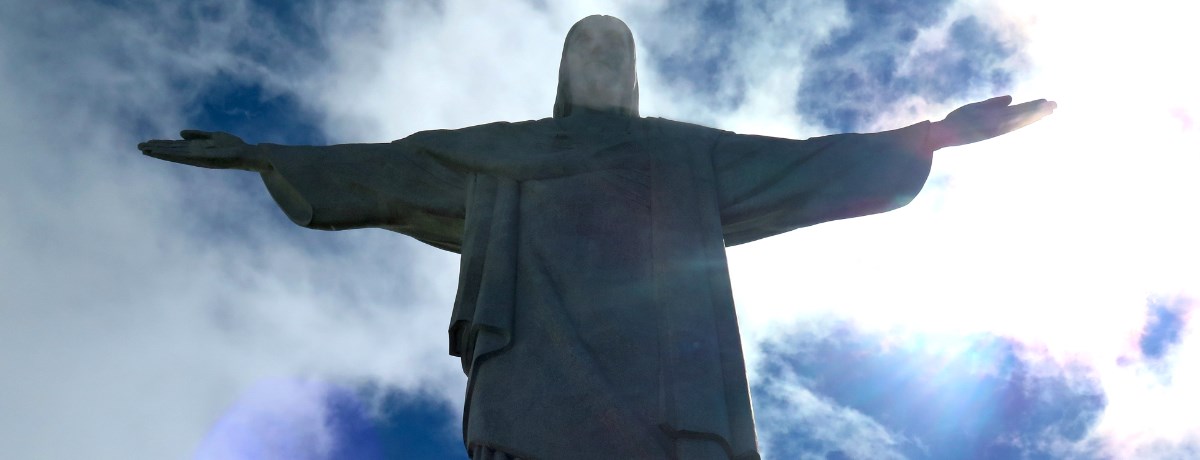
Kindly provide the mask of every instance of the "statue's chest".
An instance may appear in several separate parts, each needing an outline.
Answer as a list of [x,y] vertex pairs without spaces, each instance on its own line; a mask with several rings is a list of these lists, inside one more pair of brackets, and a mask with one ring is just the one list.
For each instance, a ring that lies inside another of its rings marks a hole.
[[652,179],[647,169],[609,168],[554,178],[522,181],[519,186],[521,227],[525,243],[555,251],[572,251],[571,257],[579,256],[581,263],[605,265],[625,265],[649,255],[649,234],[652,223],[651,195]]

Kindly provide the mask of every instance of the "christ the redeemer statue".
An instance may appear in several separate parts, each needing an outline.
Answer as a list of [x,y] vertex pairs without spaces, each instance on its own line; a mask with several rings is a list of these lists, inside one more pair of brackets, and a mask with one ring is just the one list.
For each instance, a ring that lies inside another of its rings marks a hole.
[[935,149],[989,139],[1038,120],[1056,107],[1045,99],[1012,106],[1009,96],[959,107],[942,120],[874,134],[843,134],[800,140],[745,135],[657,118],[639,117],[633,36],[623,21],[607,16],[590,16],[576,23],[566,35],[553,118],[421,132],[391,143],[318,146],[249,145],[227,133],[184,131],[180,141],[149,141],[137,147],[148,156],[196,166],[250,170],[260,173],[272,197],[295,224],[325,230],[377,227],[397,231],[439,248],[462,254],[459,286],[449,328],[449,353],[460,358],[468,380],[463,428],[466,450],[473,459],[759,459],[748,387],[724,248],[823,222],[889,211],[907,204],[924,186]]

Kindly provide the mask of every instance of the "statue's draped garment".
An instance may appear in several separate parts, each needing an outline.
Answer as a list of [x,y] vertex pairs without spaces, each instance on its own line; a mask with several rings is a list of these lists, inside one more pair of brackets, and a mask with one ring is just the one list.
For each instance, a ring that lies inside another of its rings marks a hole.
[[670,458],[676,438],[696,438],[718,443],[729,458],[758,458],[751,404],[724,248],[818,223],[892,210],[909,202],[923,186],[930,168],[931,150],[926,146],[927,122],[883,133],[830,135],[801,141],[739,134],[661,119],[580,113],[586,123],[553,118],[515,123],[500,122],[461,129],[419,132],[401,140],[322,155],[282,150],[269,154],[274,170],[262,175],[273,197],[293,221],[305,227],[332,230],[375,226],[404,233],[436,247],[461,253],[460,282],[449,328],[449,353],[460,357],[468,382],[463,439],[472,452],[492,449],[525,458]]

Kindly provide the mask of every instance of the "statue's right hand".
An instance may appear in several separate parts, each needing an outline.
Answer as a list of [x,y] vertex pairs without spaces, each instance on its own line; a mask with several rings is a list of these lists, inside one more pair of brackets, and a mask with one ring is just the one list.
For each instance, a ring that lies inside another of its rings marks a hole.
[[180,133],[183,140],[152,140],[138,144],[138,149],[148,156],[174,162],[207,168],[224,169],[239,169],[260,172],[265,172],[271,169],[270,164],[258,149],[244,142],[234,135],[222,132],[211,132],[192,130],[185,130]]

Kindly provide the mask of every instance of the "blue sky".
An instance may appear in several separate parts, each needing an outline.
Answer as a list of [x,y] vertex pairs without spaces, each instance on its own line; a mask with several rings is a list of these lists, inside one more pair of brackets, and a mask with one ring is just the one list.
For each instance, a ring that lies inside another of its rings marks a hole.
[[391,141],[418,130],[549,117],[563,36],[573,22],[593,12],[616,15],[631,25],[637,44],[643,113],[747,133],[802,138],[837,132],[883,130],[941,117],[958,105],[1000,94],[1057,100],[1060,110],[1037,125],[994,141],[938,152],[927,189],[909,206],[896,212],[799,230],[729,251],[761,443],[765,458],[1195,458],[1200,444],[1200,338],[1195,319],[1200,290],[1200,180],[1200,69],[1180,58],[1200,37],[1183,2],[1142,2],[1134,6],[979,0],[903,2],[877,0],[716,2],[348,2],[39,2],[0,0],[0,201],[0,398],[0,446],[6,458],[463,458],[458,426],[465,380],[444,342],[457,269],[456,257],[387,231],[316,232],[296,227],[273,205],[256,175],[189,168],[145,158],[133,148],[141,139],[172,138],[183,128],[230,131],[251,142],[306,144]]

